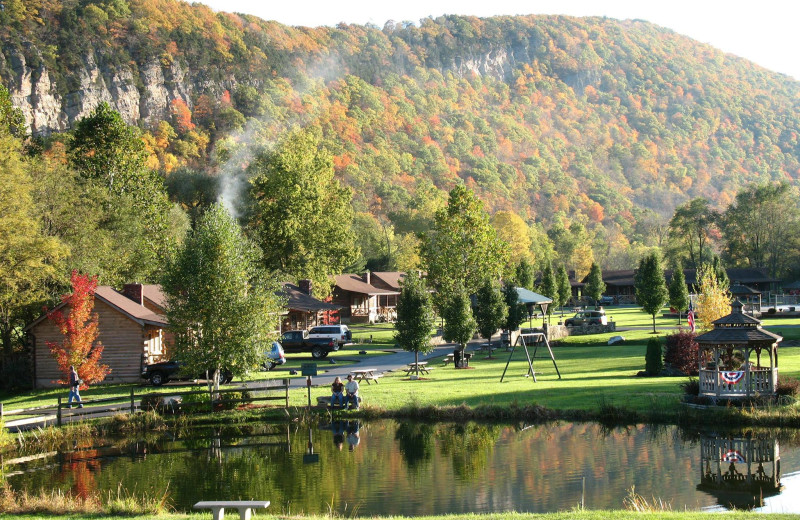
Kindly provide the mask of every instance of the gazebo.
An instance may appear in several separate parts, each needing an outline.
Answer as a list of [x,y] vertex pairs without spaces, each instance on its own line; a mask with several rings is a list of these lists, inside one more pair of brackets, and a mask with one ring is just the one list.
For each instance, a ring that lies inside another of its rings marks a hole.
[[[714,329],[696,337],[699,348],[699,395],[721,398],[744,398],[759,395],[775,396],[778,376],[778,343],[784,338],[762,329],[760,320],[742,312],[743,304],[737,299],[731,305],[731,314],[713,321]],[[768,354],[768,366],[762,366],[762,350]]]

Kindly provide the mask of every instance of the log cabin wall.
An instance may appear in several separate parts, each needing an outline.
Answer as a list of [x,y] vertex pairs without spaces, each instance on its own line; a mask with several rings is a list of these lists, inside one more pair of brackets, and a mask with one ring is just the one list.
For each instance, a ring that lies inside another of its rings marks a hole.
[[[98,341],[102,343],[104,350],[100,362],[110,366],[111,370],[104,383],[137,382],[141,380],[140,375],[145,355],[152,356],[160,347],[162,338],[158,327],[140,325],[119,311],[99,299],[95,299],[94,311],[99,317],[99,332]],[[45,319],[29,330],[34,339],[35,384],[38,388],[59,386],[55,381],[62,377],[57,365],[47,346],[47,341],[58,342],[63,341],[63,336],[49,320]]]

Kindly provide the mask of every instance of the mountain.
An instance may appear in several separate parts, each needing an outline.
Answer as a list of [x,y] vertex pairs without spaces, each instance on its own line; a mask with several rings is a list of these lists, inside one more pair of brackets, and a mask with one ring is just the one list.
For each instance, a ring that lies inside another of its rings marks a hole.
[[23,112],[34,135],[44,136],[67,130],[102,101],[108,101],[128,121],[144,127],[151,139],[155,166],[167,174],[183,166],[210,172],[224,171],[227,152],[254,136],[268,144],[294,123],[318,128],[334,156],[337,175],[354,189],[356,210],[388,217],[399,231],[418,228],[430,201],[463,179],[493,210],[513,210],[529,221],[549,223],[560,217],[636,237],[648,210],[668,216],[678,203],[701,195],[724,207],[746,183],[784,180],[796,185],[800,174],[800,83],[663,28],[642,21],[546,16],[480,18],[457,16],[424,19],[418,24],[387,22],[386,26],[290,27],[242,14],[216,13],[202,5],[166,0],[0,0],[0,77]]

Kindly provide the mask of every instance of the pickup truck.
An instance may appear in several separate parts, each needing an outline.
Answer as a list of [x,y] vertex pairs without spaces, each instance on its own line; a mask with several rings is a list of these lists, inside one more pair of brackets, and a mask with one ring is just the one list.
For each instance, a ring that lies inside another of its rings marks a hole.
[[[142,378],[149,381],[154,386],[160,386],[171,380],[192,380],[205,379],[206,374],[192,374],[185,371],[182,362],[175,360],[170,360],[144,366],[141,375]],[[222,369],[220,376],[220,382],[223,384],[229,383],[233,378],[232,373],[228,370]]]
[[331,352],[339,349],[338,343],[332,339],[328,338],[309,338],[307,330],[294,330],[285,332],[282,336],[280,342],[285,352],[289,353],[306,352],[310,352],[313,358],[318,359],[324,358]]

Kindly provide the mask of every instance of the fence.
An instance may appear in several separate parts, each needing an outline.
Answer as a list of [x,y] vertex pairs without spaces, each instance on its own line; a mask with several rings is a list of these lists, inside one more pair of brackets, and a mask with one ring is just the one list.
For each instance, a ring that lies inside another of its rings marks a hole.
[[[129,395],[82,401],[83,408],[74,408],[59,397],[56,404],[4,411],[3,403],[0,403],[0,419],[5,420],[14,416],[27,416],[30,424],[47,423],[54,420],[59,427],[66,418],[77,418],[81,420],[94,416],[107,416],[116,413],[133,413],[146,409],[169,409],[173,411],[186,411],[190,408],[195,408],[201,411],[204,407],[210,412],[221,410],[236,404],[281,400],[285,402],[285,407],[289,407],[289,379],[282,379],[257,385],[229,388],[221,388],[217,390],[200,390],[157,393],[152,392],[138,393],[132,387]],[[283,395],[274,395],[279,391]],[[160,407],[156,402],[162,403]]]

